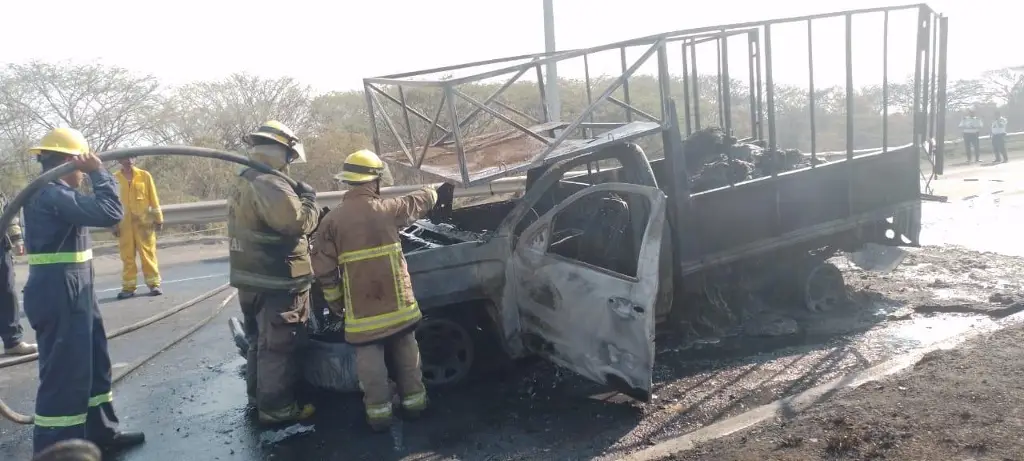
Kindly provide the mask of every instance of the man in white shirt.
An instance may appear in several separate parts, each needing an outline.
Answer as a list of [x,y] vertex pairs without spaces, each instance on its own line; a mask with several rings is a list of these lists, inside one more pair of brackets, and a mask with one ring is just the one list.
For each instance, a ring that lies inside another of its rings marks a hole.
[[976,162],[980,161],[979,157],[980,155],[979,134],[983,126],[982,121],[975,114],[974,109],[969,109],[958,126],[961,128],[966,151],[967,159],[968,163],[972,162],[971,155],[972,148],[974,154],[973,161]]
[[991,125],[991,137],[994,153],[996,157],[995,163],[1007,162],[1008,158],[1005,143],[1007,122],[1006,118],[1001,116],[1000,111],[995,111],[995,118]]

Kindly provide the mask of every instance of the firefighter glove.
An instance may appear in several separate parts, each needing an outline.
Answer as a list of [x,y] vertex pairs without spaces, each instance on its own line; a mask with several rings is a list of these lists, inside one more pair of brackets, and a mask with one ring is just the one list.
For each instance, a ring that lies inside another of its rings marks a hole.
[[312,186],[305,182],[299,181],[295,187],[295,192],[300,198],[315,201],[316,197],[316,191]]
[[454,196],[454,185],[448,183],[444,183],[436,189],[437,199],[434,207],[427,216],[431,222],[437,223],[447,221],[451,215]]

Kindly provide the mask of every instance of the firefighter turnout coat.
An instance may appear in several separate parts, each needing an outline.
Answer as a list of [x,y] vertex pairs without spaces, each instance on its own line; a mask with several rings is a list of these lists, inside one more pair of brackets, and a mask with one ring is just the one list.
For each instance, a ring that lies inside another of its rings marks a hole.
[[316,227],[319,215],[315,202],[301,200],[284,179],[272,174],[264,174],[252,169],[244,169],[239,175],[234,189],[228,200],[228,232],[230,239],[230,284],[241,290],[255,292],[302,293],[310,288],[313,278],[306,235]]
[[437,201],[437,193],[431,188],[425,188],[406,196],[383,199],[376,191],[374,182],[353,187],[346,193],[341,204],[328,212],[316,232],[314,240],[313,268],[328,301],[334,304],[343,298],[346,341],[356,345],[378,341],[410,330],[421,318],[421,313],[413,292],[411,282],[397,230],[426,215]]

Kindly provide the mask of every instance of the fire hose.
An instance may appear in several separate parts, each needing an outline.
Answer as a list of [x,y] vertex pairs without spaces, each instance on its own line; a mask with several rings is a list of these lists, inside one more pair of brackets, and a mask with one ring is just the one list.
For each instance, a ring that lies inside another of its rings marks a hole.
[[[118,149],[102,153],[97,156],[103,161],[114,161],[126,158],[165,155],[211,158],[244,165],[266,174],[273,174],[283,178],[291,187],[296,187],[297,183],[286,175],[266,165],[232,153],[212,149],[182,146],[156,146]],[[27,200],[48,183],[73,172],[75,168],[73,164],[65,164],[45,172],[23,189],[8,205],[0,217],[0,233],[5,232],[13,219],[23,208]],[[172,340],[156,351],[133,363],[112,378],[112,384],[117,383],[132,372],[198,331],[217,317],[238,292],[233,292],[218,305],[211,314]],[[177,305],[138,322],[118,329],[108,334],[107,338],[112,339],[145,327],[182,311],[214,296],[230,288],[227,283],[184,303]],[[0,415],[16,423],[28,425],[34,423],[34,417],[16,412],[0,398]],[[0,369],[37,360],[38,353],[11,360],[0,362]]]

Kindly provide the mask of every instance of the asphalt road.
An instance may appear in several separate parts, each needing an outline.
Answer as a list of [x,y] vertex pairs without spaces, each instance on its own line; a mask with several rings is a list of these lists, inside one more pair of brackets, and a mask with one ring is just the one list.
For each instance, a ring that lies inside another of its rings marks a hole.
[[[612,459],[764,403],[836,378],[902,352],[961,332],[984,319],[912,322],[909,326],[877,327],[868,334],[801,343],[766,344],[773,351],[757,354],[745,349],[729,356],[702,357],[698,351],[677,349],[672,337],[659,339],[655,399],[650,404],[638,404],[594,386],[568,372],[540,363],[522,364],[502,374],[479,377],[461,388],[432,393],[432,411],[425,420],[401,425],[389,435],[371,435],[362,424],[362,407],[358,395],[316,395],[319,409],[314,432],[277,445],[263,446],[246,405],[241,369],[243,363],[229,337],[225,322],[238,311],[233,306],[213,323],[136,371],[115,387],[115,403],[125,428],[147,432],[147,445],[119,457],[124,460],[230,459],[249,460],[393,459],[412,460]],[[959,244],[980,249],[1016,241],[1011,215],[1020,215],[1016,196],[1023,161],[1000,166],[959,168],[935,183],[936,193],[950,195],[950,204],[925,204],[925,244]],[[166,296],[158,298],[142,296],[124,301],[113,301],[120,284],[117,259],[107,256],[97,261],[98,287],[108,331],[144,318],[225,283],[227,268],[223,244],[161,249]],[[209,314],[226,293],[154,325],[111,341],[111,354],[116,370],[152,352]],[[35,363],[0,369],[0,387],[5,402],[28,413],[34,399]],[[31,429],[2,421],[0,425],[0,460],[29,460]],[[850,322],[880,322],[877,312]],[[1007,251],[1024,255],[1018,245]],[[1003,179],[999,181],[968,181],[964,179]]]

